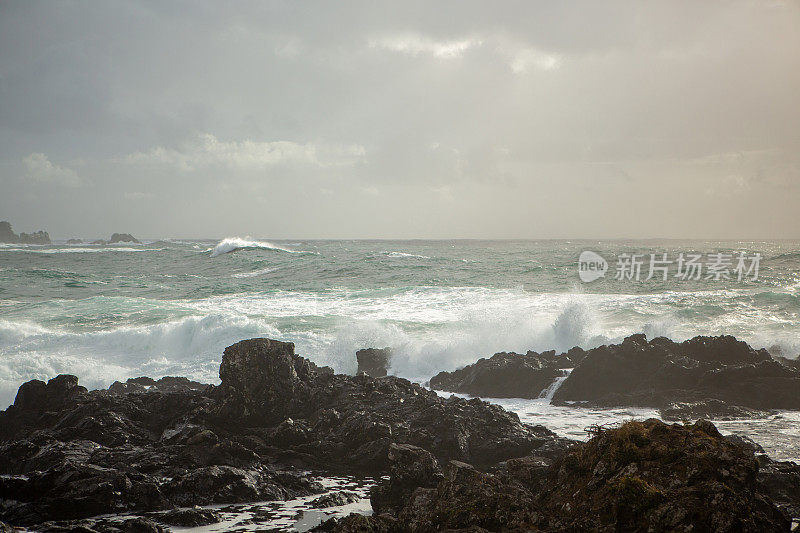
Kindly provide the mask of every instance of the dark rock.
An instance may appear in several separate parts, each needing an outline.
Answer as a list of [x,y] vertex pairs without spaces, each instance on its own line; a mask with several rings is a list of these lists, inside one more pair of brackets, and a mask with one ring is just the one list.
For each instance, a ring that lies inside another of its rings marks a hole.
[[396,513],[401,509],[405,502],[418,487],[431,488],[436,487],[443,477],[439,464],[435,457],[425,450],[415,446],[391,444],[388,454],[390,478],[388,482],[373,487],[370,498],[373,510],[377,513],[387,512]]
[[47,232],[43,231],[39,231],[31,233],[22,233],[18,235],[14,232],[10,223],[6,221],[0,221],[0,243],[29,244],[37,244],[44,245],[51,244],[51,241]]
[[121,531],[124,533],[164,533],[164,529],[151,520],[144,518],[136,518],[124,522]]
[[109,387],[108,392],[115,394],[146,393],[151,391],[168,392],[173,392],[188,391],[192,390],[199,391],[206,389],[209,385],[190,380],[184,377],[177,377],[167,376],[157,380],[147,377],[130,378],[124,383],[116,381]]
[[[482,472],[465,463],[451,461],[444,470],[442,479],[435,488],[407,488],[401,509],[360,520],[362,531],[465,531],[469,528],[491,531],[746,531],[788,531],[791,523],[787,514],[775,505],[762,483],[757,480],[758,462],[746,449],[723,438],[711,423],[701,421],[691,426],[667,425],[657,419],[643,422],[631,422],[614,429],[598,429],[591,441],[577,444],[554,462],[517,459],[507,462],[491,472]],[[353,531],[355,518],[323,524],[325,531]],[[380,485],[391,485],[391,478]]]
[[392,354],[391,349],[387,347],[382,349],[370,348],[358,350],[356,354],[358,365],[357,374],[362,372],[373,377],[382,377],[387,376]]
[[356,502],[360,499],[357,493],[349,491],[334,491],[319,497],[309,502],[309,507],[320,509],[338,506],[341,506]]
[[552,402],[559,404],[577,401],[599,406],[640,406],[664,408],[675,402],[707,402],[711,400],[758,410],[783,409],[800,409],[800,372],[773,359],[766,350],[756,350],[730,336],[712,337],[696,337],[679,344],[664,338],[656,338],[649,342],[642,334],[627,337],[620,345],[602,346],[588,351],[586,356],[575,368],[556,392]]
[[796,520],[800,520],[800,465],[790,461],[773,461],[765,455],[759,455],[760,467],[758,477],[759,482],[763,485],[767,494],[771,498],[791,516]]
[[332,518],[324,522],[310,531],[314,532],[359,533],[398,533],[412,530],[408,527],[403,525],[396,519],[388,515],[379,515],[365,516],[360,514],[352,513],[347,516],[342,518]]
[[71,238],[73,239],[68,239],[66,242],[67,245],[72,245],[83,244],[83,240],[81,239]]
[[217,523],[221,521],[221,517],[218,512],[210,509],[203,509],[199,507],[192,507],[194,508],[175,509],[153,516],[153,518],[159,522],[172,526],[187,527],[197,527]]
[[40,411],[48,409],[58,409],[72,396],[86,392],[85,388],[78,385],[78,377],[70,375],[59,375],[45,383],[39,380],[32,380],[24,384],[19,389],[14,404],[15,409],[22,411]]
[[80,520],[105,513],[150,512],[186,506],[285,499],[322,493],[323,487],[306,476],[309,469],[335,474],[379,476],[389,468],[391,446],[415,445],[437,461],[461,460],[483,467],[541,450],[547,454],[565,450],[570,443],[540,426],[523,425],[515,414],[478,400],[446,399],[403,378],[336,375],[294,354],[293,344],[255,338],[226,348],[220,370],[221,386],[204,386],[182,378],[137,378],[112,385],[109,390],[87,392],[73,376],[61,376],[48,382],[28,382],[21,387],[16,403],[0,414],[0,520],[35,527],[48,520]]
[[553,351],[541,355],[531,351],[524,355],[501,352],[488,359],[480,359],[476,363],[452,372],[441,372],[429,380],[432,389],[469,394],[474,396],[504,398],[506,397],[537,398],[559,377],[564,375],[562,368],[570,368],[574,361],[566,355],[562,358],[556,358]]
[[135,238],[130,234],[124,233],[113,233],[107,244],[113,244],[122,242],[125,243],[140,243],[140,241]]

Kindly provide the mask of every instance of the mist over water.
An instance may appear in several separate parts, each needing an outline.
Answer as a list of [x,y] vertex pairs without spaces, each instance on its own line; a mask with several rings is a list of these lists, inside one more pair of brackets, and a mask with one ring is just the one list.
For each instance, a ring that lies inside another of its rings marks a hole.
[[[164,240],[124,246],[61,245],[0,247],[0,408],[10,404],[20,383],[33,378],[48,379],[60,373],[73,373],[88,387],[105,387],[115,380],[138,376],[180,375],[215,383],[223,348],[243,338],[266,336],[294,342],[298,353],[341,372],[355,372],[355,350],[365,347],[393,347],[393,373],[423,382],[440,370],[451,370],[500,351],[567,350],[573,346],[592,347],[638,332],[681,340],[699,334],[729,334],[795,358],[800,349],[800,242],[550,241],[274,241],[234,237],[218,241]],[[758,281],[619,281],[605,278],[585,285],[577,277],[577,256],[588,248],[613,261],[618,253],[740,252],[763,254]]]

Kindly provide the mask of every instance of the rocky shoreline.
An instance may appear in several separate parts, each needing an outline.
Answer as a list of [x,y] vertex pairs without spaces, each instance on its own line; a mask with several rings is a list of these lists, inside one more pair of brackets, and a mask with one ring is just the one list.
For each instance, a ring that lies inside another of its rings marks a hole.
[[[517,415],[479,399],[447,398],[402,378],[338,375],[295,354],[293,344],[267,339],[250,339],[228,347],[222,357],[219,386],[199,384],[184,378],[135,378],[103,390],[87,391],[75,376],[61,375],[45,383],[36,379],[21,385],[14,404],[0,414],[0,523],[0,532],[18,526],[38,531],[161,531],[172,526],[220,521],[219,513],[192,507],[302,498],[318,507],[343,505],[357,497],[350,491],[326,492],[319,475],[380,479],[371,491],[372,516],[355,515],[321,524],[320,531],[418,531],[449,530],[489,531],[642,530],[789,531],[792,517],[800,517],[800,468],[794,463],[773,461],[754,443],[740,437],[722,437],[711,423],[667,424],[656,419],[595,430],[587,443],[561,438],[544,427],[521,423]],[[557,398],[574,373],[587,364],[660,349],[665,361],[677,358],[677,348],[636,337],[600,352],[568,352],[575,369],[556,393]],[[711,369],[719,359],[775,368],[761,353],[721,339],[692,345],[695,360],[708,360]],[[549,352],[541,364],[525,365],[534,372],[565,364]],[[131,516],[124,520],[110,520],[97,515]],[[761,387],[775,384],[748,376]],[[382,363],[386,353],[369,353]]]
[[648,341],[643,334],[628,336],[621,344],[601,346],[587,351],[577,347],[557,356],[554,352],[518,354],[500,353],[453,372],[441,372],[430,380],[431,388],[486,397],[507,397],[538,398],[562,369],[574,368],[554,393],[552,400],[555,405],[580,405],[598,407],[650,407],[659,409],[664,418],[677,419],[744,417],[762,417],[777,409],[800,410],[800,371],[795,360],[772,356],[765,349],[757,350],[731,336],[707,337],[699,336],[680,343],[661,337]]

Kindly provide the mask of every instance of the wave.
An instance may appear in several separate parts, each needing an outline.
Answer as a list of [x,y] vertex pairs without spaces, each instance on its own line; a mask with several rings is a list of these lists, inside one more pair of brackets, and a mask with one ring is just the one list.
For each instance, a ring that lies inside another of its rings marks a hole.
[[214,257],[239,250],[254,249],[261,249],[272,250],[290,253],[311,253],[300,250],[293,250],[264,241],[258,241],[245,239],[238,237],[229,237],[222,240],[210,250],[211,252],[210,256]]
[[244,317],[217,314],[202,317],[190,316],[153,325],[120,327],[106,330],[78,332],[44,326],[28,321],[14,321],[0,320],[0,409],[11,403],[20,384],[31,379],[47,380],[61,373],[77,374],[81,384],[90,388],[105,388],[114,381],[144,375],[156,378],[166,375],[180,375],[208,383],[216,383],[221,355],[224,348],[242,339],[264,336],[281,338],[280,332],[263,320]]
[[[713,296],[691,292],[641,295],[533,293],[517,288],[415,286],[406,288],[354,289],[329,288],[323,291],[271,290],[165,302],[153,299],[96,297],[72,301],[53,300],[32,305],[11,305],[0,323],[0,404],[11,401],[18,385],[32,378],[49,379],[60,373],[75,373],[87,387],[107,387],[111,381],[141,375],[181,375],[207,382],[215,382],[222,349],[242,339],[263,336],[294,342],[298,353],[319,364],[333,367],[337,372],[352,373],[356,370],[355,352],[360,348],[392,346],[395,354],[392,363],[393,374],[422,382],[443,370],[453,370],[499,351],[563,351],[575,346],[587,348],[618,341],[633,333],[645,332],[649,338],[662,335],[678,341],[700,334],[732,334],[757,347],[781,346],[781,352],[794,357],[800,350],[793,330],[768,311],[742,319],[741,307],[748,302],[731,299],[729,294]],[[711,313],[706,307],[709,299],[718,297],[729,302]],[[689,322],[682,313],[688,308],[699,313]],[[242,272],[242,277],[258,275],[267,271]]]
[[6,247],[0,248],[3,251],[19,251],[28,253],[49,254],[74,253],[97,253],[120,252],[143,252],[162,251],[166,248],[142,248],[120,247],[103,247],[91,248],[68,245],[69,248],[32,249],[28,248],[8,248]]
[[426,259],[430,259],[430,257],[428,256],[413,254],[395,251],[385,251],[381,253],[389,257],[415,258]]
[[265,268],[254,271],[250,272],[245,272],[235,273],[231,275],[233,278],[237,278],[239,279],[255,277],[265,274],[273,272],[278,268]]
[[775,260],[784,260],[788,259],[791,260],[795,260],[800,259],[800,252],[789,252],[787,253],[783,253],[769,258],[770,261]]

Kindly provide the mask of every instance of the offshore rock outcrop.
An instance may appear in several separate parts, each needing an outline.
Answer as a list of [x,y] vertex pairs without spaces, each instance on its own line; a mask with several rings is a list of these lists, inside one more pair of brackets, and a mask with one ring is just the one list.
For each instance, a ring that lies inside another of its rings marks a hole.
[[558,356],[553,351],[538,353],[530,351],[525,354],[501,352],[487,359],[483,358],[475,363],[451,372],[442,372],[431,378],[430,385],[433,389],[468,394],[475,396],[502,398],[512,397],[523,398],[538,398],[554,381],[558,377],[563,375],[563,369],[572,368],[585,357],[585,352],[579,348],[574,348],[567,352]]
[[591,441],[578,444],[556,459],[533,457],[509,460],[486,473],[457,460],[442,464],[421,450],[405,449],[395,451],[391,477],[373,489],[372,500],[376,514],[369,517],[354,515],[322,524],[317,530],[341,532],[370,531],[382,532],[465,531],[681,531],[750,532],[789,531],[792,523],[787,513],[773,502],[766,487],[756,478],[760,467],[751,449],[722,437],[711,423],[702,421],[690,426],[669,425],[654,419],[643,422],[630,422],[613,429],[597,429]]
[[598,406],[635,406],[668,408],[675,402],[708,404],[708,400],[717,400],[726,404],[758,410],[785,409],[800,410],[800,371],[776,360],[765,350],[755,350],[746,343],[730,336],[710,337],[696,337],[680,343],[661,337],[648,341],[644,335],[632,335],[619,344],[598,347],[587,351],[586,356],[575,368],[554,395],[553,403],[580,402]]
[[130,234],[124,233],[113,233],[108,243],[113,244],[122,242],[123,243],[135,243],[140,244],[140,241],[134,237]]
[[391,360],[392,351],[389,347],[380,349],[374,348],[361,349],[356,352],[357,364],[358,362],[357,374],[364,373],[373,377],[383,377],[387,375]]
[[31,233],[22,233],[18,235],[14,232],[10,223],[6,221],[0,221],[0,243],[25,244],[39,244],[44,245],[51,244],[51,241],[47,232],[43,231],[38,231]]
[[[81,520],[100,514],[133,511],[142,513],[195,505],[286,499],[323,492],[323,488],[305,473],[309,471],[379,475],[387,470],[392,445],[409,445],[423,448],[439,461],[463,460],[485,468],[504,460],[536,453],[560,453],[571,444],[541,426],[522,425],[516,415],[478,400],[445,399],[402,378],[337,375],[294,354],[294,345],[266,339],[251,339],[226,348],[222,359],[219,386],[204,386],[181,378],[139,379],[114,384],[106,391],[87,391],[74,376],[63,375],[46,382],[34,380],[21,386],[14,404],[0,415],[0,521],[42,529],[43,522]],[[158,522],[160,514],[147,515]]]

